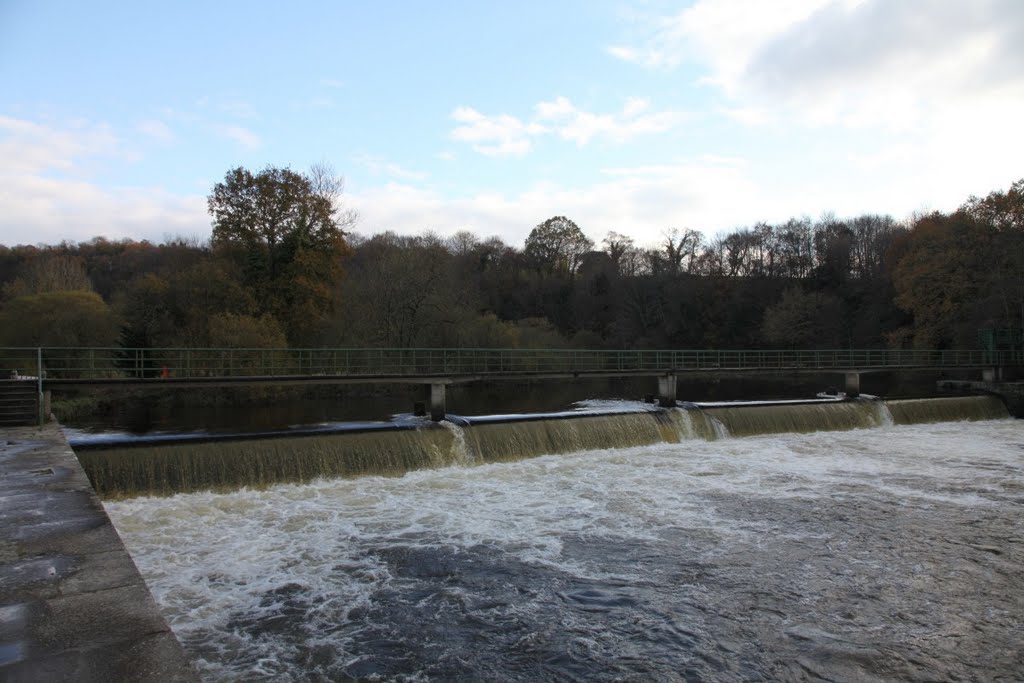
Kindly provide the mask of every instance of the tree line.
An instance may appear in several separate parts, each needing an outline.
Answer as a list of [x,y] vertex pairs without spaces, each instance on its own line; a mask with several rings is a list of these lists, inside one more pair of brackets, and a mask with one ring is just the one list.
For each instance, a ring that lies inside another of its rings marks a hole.
[[342,181],[326,166],[302,174],[286,168],[232,169],[207,197],[213,229],[209,242],[175,238],[162,244],[97,237],[87,242],[42,246],[0,246],[0,346],[259,347],[775,348],[976,348],[981,327],[1024,327],[1024,178],[983,198],[971,197],[951,213],[933,212],[898,221],[889,216],[795,218],[776,224],[762,222],[709,238],[695,229],[666,229],[658,244],[637,245],[625,229],[609,231],[598,245],[569,217],[556,216],[539,223],[520,246],[462,231],[446,238],[433,233],[359,235],[355,215],[342,209]]

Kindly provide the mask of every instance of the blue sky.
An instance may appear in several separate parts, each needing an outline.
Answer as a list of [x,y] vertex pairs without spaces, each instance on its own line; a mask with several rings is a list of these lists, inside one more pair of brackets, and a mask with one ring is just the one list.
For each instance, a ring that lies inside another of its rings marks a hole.
[[358,233],[470,230],[520,245],[532,227],[553,215],[567,215],[598,243],[610,229],[649,245],[669,228],[696,228],[710,235],[744,225],[804,215],[890,213],[901,220],[917,210],[951,210],[971,194],[984,194],[1024,176],[1024,3],[1017,0],[764,0],[493,2],[52,2],[0,0],[0,244],[51,243],[95,237],[149,239],[210,235],[205,196],[231,167],[288,166],[299,171],[326,160],[346,179],[345,206],[359,211]]

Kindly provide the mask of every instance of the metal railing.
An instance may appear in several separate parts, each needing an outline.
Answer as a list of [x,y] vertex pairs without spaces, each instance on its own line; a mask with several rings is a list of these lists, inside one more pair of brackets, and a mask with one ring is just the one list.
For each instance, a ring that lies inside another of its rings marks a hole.
[[0,348],[0,369],[8,376],[16,369],[20,376],[52,380],[68,379],[89,380],[210,379],[252,377],[364,377],[489,376],[567,373],[647,373],[727,370],[815,370],[832,371],[862,369],[1024,366],[1024,351],[847,349],[833,350],[635,350],[463,349],[430,348],[410,349],[356,349],[124,348],[116,347],[72,348],[25,348]]

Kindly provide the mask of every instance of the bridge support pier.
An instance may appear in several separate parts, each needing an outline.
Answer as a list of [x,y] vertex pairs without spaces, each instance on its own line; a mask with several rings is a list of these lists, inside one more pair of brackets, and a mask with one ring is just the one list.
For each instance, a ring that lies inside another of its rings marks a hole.
[[430,386],[429,409],[431,419],[435,422],[444,420],[446,415],[446,385],[443,383],[432,383]]
[[848,397],[856,397],[860,395],[860,372],[847,372],[845,375],[845,392]]
[[673,407],[676,405],[677,385],[677,377],[673,375],[658,376],[658,393],[659,405],[662,407]]
[[1002,368],[998,367],[991,367],[989,368],[984,368],[982,372],[984,382],[995,382],[1002,381],[1003,377]]

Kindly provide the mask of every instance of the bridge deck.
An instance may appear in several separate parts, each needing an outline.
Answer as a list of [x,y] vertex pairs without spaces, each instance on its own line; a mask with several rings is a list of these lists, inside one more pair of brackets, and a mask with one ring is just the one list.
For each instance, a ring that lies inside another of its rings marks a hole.
[[978,350],[891,350],[887,349],[793,350],[571,350],[487,349],[215,349],[47,348],[0,349],[0,368],[14,368],[22,377],[42,374],[45,385],[148,383],[158,381],[185,386],[249,383],[450,383],[489,379],[648,376],[691,373],[751,373],[872,372],[901,369],[1006,367],[1024,365],[1024,352],[990,352]]
[[[725,375],[744,377],[786,374],[816,375],[833,373],[838,374],[855,373],[862,374],[891,371],[897,368],[883,367],[822,369],[795,367],[759,368],[678,369],[626,371],[530,372],[481,373],[468,375],[428,374],[371,375],[244,375],[225,377],[170,377],[56,378],[43,380],[46,387],[72,386],[92,387],[145,386],[157,388],[179,388],[257,386],[346,385],[363,384],[434,384],[455,385],[483,381],[547,380],[593,378],[658,377],[670,374],[695,378],[711,378]],[[900,370],[931,369],[931,366],[900,366]]]

